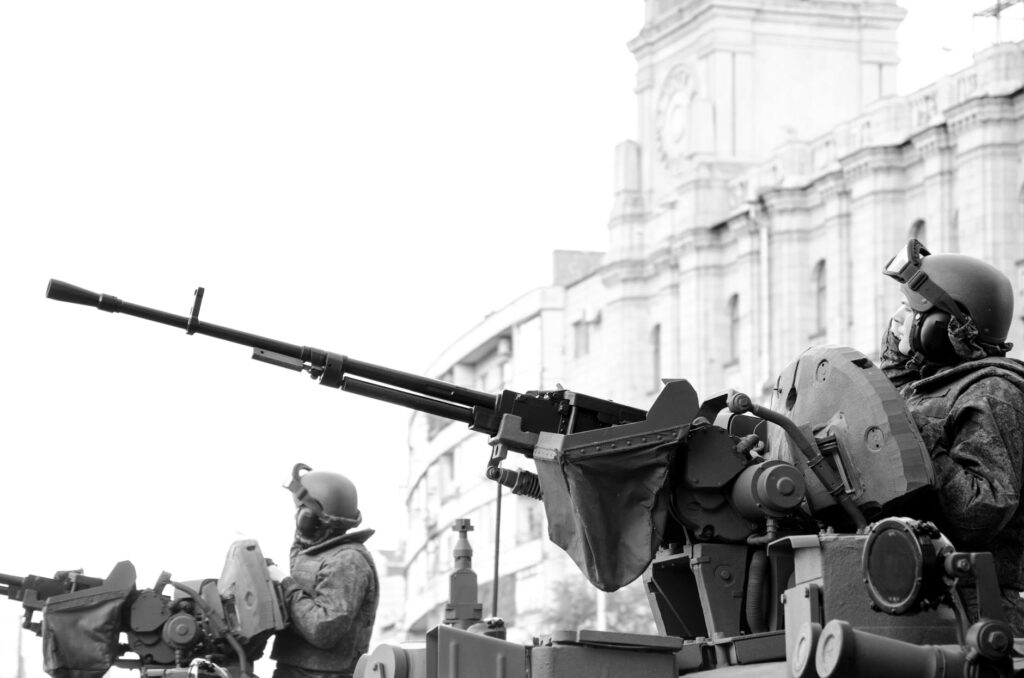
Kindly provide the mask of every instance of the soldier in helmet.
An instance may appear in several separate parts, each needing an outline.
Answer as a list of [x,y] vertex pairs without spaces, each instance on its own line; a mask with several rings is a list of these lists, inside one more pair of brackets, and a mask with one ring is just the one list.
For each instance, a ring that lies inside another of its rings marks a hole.
[[275,637],[272,657],[277,662],[274,678],[338,678],[351,676],[358,658],[367,652],[379,598],[378,578],[372,557],[363,544],[374,532],[368,529],[353,531],[361,522],[355,486],[344,475],[323,471],[312,471],[305,464],[296,464],[288,488],[292,493],[296,508],[296,533],[290,556],[290,575],[286,575],[275,566],[271,566],[271,577],[280,582],[290,615],[290,627]]
[[[1012,319],[1013,293],[1010,281],[998,269],[978,259],[958,254],[931,254],[914,239],[886,267],[884,273],[902,283],[903,300],[883,338],[881,361],[883,371],[900,391],[930,453],[934,469],[940,510],[938,521],[959,550],[993,552],[1007,619],[1017,636],[1024,635],[1024,603],[1019,596],[1024,588],[1024,504],[1019,500],[1024,480],[1024,363],[1004,357],[1011,346],[1006,340]],[[974,589],[966,589],[964,598],[970,614],[975,607]]]

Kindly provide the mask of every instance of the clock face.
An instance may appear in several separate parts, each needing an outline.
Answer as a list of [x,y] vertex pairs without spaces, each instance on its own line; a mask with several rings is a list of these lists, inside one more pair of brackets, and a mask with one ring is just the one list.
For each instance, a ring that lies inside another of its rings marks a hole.
[[683,156],[690,147],[689,140],[690,115],[694,92],[692,77],[684,68],[677,66],[670,71],[662,86],[656,110],[656,134],[659,151],[663,162],[670,168],[676,168]]

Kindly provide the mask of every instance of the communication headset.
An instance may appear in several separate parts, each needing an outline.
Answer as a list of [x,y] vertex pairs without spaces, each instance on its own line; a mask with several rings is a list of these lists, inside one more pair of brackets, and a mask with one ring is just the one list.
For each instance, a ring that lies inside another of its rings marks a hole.
[[918,240],[913,239],[884,266],[883,273],[901,283],[908,298],[918,294],[931,308],[919,311],[914,303],[908,303],[914,313],[909,339],[910,347],[930,361],[940,364],[950,364],[958,362],[958,356],[948,336],[948,328],[953,315],[963,325],[970,318],[957,302],[923,270],[923,259],[931,254]]
[[950,314],[937,310],[929,312],[915,312],[909,336],[910,345],[913,350],[921,354],[929,361],[940,364],[950,364],[958,362],[958,356],[949,338],[948,329],[951,318]]

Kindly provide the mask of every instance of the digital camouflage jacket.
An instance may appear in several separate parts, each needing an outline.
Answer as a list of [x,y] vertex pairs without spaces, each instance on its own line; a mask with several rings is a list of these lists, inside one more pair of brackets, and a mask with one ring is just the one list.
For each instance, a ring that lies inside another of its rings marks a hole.
[[943,368],[928,366],[922,372],[896,353],[891,342],[883,343],[882,367],[900,391],[930,453],[935,471],[937,494],[941,509],[940,526],[958,550],[992,552],[1003,593],[1004,608],[1017,635],[1024,633],[1024,604],[1018,594],[1024,587],[1024,505],[1020,500],[1024,476],[1024,362],[999,357],[986,357]]
[[362,530],[334,537],[309,547],[297,543],[292,546],[290,562],[291,575],[283,580],[282,587],[291,618],[290,627],[276,636],[271,657],[277,661],[276,678],[294,678],[300,676],[351,676],[359,657],[368,650],[379,598],[379,583],[373,559],[363,543],[373,534],[373,530]]
[[1020,499],[1024,470],[1024,365],[1004,358],[988,358],[951,367],[932,376],[909,384],[902,389],[908,408],[932,457],[945,530],[958,550],[993,551],[1001,585],[1024,591],[1024,511]]

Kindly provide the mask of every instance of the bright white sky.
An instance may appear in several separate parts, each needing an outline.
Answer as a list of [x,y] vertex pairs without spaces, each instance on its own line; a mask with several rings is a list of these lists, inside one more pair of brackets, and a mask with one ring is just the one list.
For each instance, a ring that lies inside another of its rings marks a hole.
[[[206,287],[203,320],[416,372],[485,315],[535,286],[549,284],[552,249],[604,249],[615,143],[634,135],[633,59],[624,45],[643,24],[640,0],[491,3],[467,0],[363,2],[12,2],[0,6],[0,187],[0,276],[3,292],[1,447],[4,461],[0,573],[47,575],[76,566],[103,577],[117,560],[132,559],[146,588],[166,569],[179,580],[218,576],[229,542],[244,536],[259,539],[267,555],[286,562],[291,533],[291,502],[282,485],[295,461],[348,474],[359,485],[366,526],[379,527],[378,546],[395,545],[402,531],[406,411],[324,389],[298,374],[251,361],[247,349],[140,320],[44,299],[50,277],[145,305],[186,315],[195,286]],[[900,89],[907,92],[967,63],[981,29],[971,31],[970,4],[902,0],[908,8]],[[0,678],[13,675],[17,606],[0,599]],[[36,672],[40,642],[29,636],[25,655]],[[481,437],[481,472],[488,452]]]

